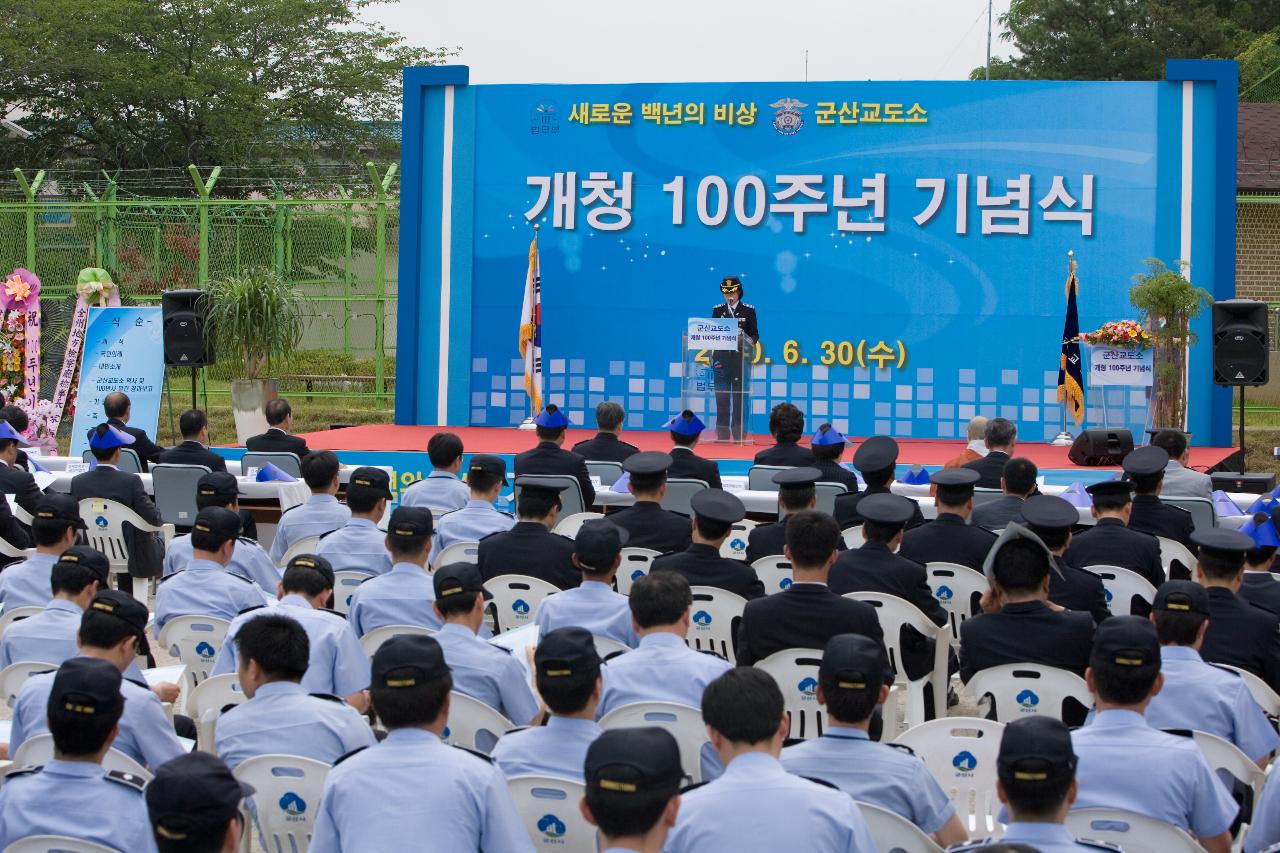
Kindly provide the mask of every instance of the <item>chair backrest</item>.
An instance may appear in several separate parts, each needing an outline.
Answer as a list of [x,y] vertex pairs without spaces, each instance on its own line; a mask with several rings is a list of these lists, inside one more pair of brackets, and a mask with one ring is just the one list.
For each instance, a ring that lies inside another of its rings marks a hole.
[[127,570],[128,550],[125,539],[123,525],[127,523],[140,531],[149,532],[159,532],[163,529],[147,523],[131,509],[118,502],[103,498],[86,498],[79,501],[80,515],[87,528],[85,532],[89,545],[107,556],[114,571]]
[[[1149,607],[1154,601],[1156,589],[1150,582],[1134,571],[1113,565],[1090,565],[1083,567],[1097,575],[1102,579],[1107,603],[1114,615],[1131,615],[1136,612],[1140,615],[1150,612]],[[1144,610],[1135,610],[1135,598],[1147,602],[1148,608]]]
[[1194,530],[1203,530],[1218,526],[1217,514],[1211,501],[1205,498],[1189,497],[1171,497],[1161,496],[1160,500],[1168,504],[1185,510],[1191,514]]
[[829,515],[834,515],[835,501],[837,496],[848,493],[848,488],[842,483],[821,481],[815,484],[816,509]]
[[716,587],[692,586],[692,620],[686,642],[693,648],[702,651],[711,651],[725,658],[731,662],[735,662],[734,639],[747,599],[734,593]]
[[732,559],[745,559],[750,531],[759,524],[755,520],[744,519],[732,525],[730,533],[720,548],[720,556]]
[[[134,449],[127,447],[122,447],[119,459],[116,466],[119,470],[130,473],[141,473],[142,469],[140,459]],[[86,450],[82,452],[82,461],[87,462],[92,464],[94,458],[91,450]]]
[[276,853],[290,851],[305,852],[310,842],[316,813],[320,804],[324,782],[331,768],[328,764],[314,759],[291,755],[269,754],[246,759],[232,771],[236,778],[254,787],[255,792],[250,798],[254,806],[252,813],[267,849]]
[[951,800],[970,831],[980,834],[995,830],[995,819],[1000,807],[996,791],[997,769],[996,764],[1004,723],[973,717],[943,717],[910,728],[893,741],[910,747],[925,763],[931,774]]
[[246,452],[241,459],[241,471],[247,473],[250,468],[262,469],[268,464],[272,464],[289,475],[301,479],[300,457],[292,452],[278,451],[270,452]]
[[543,850],[554,850],[558,853],[596,853],[596,830],[582,815],[579,804],[585,793],[585,786],[579,782],[552,777],[527,775],[510,777],[507,781],[508,789],[520,817],[536,849]]
[[1180,542],[1164,537],[1157,536],[1158,544],[1159,542],[1162,567],[1167,578],[1172,577],[1171,570],[1174,560],[1178,561],[1191,574],[1195,565],[1195,558],[1187,547]]
[[1182,829],[1150,817],[1117,809],[1099,808],[1082,808],[1069,812],[1065,821],[1066,827],[1077,838],[1113,843],[1127,853],[1203,853],[1203,848]]
[[979,488],[975,488],[974,492],[973,501],[974,507],[996,500],[1003,496],[1003,492],[999,489]]
[[[585,505],[581,485],[575,476],[570,475],[550,474],[538,474],[536,475],[521,475],[520,479],[527,482],[542,483],[563,487],[560,493],[561,506],[560,516],[568,516],[582,512],[588,509]],[[517,506],[522,487],[518,484],[514,486],[514,499]]]
[[308,536],[300,539],[288,548],[281,557],[277,566],[283,570],[294,557],[304,554],[315,554],[321,539],[321,536]]
[[164,522],[187,527],[192,526],[198,510],[196,498],[198,481],[212,470],[205,466],[184,464],[159,463],[150,467],[153,485],[154,501]]
[[662,508],[666,510],[676,512],[692,517],[693,513],[691,503],[693,496],[699,492],[708,488],[708,483],[702,480],[687,478],[672,478],[667,481],[665,494],[661,502]]
[[947,562],[929,562],[926,567],[929,585],[935,597],[947,612],[953,640],[958,640],[961,622],[980,612],[978,601],[989,585],[984,574],[966,566]]
[[208,677],[188,693],[187,706],[187,713],[196,723],[198,735],[197,740],[200,750],[215,754],[217,722],[222,713],[231,707],[244,703],[247,699],[238,682],[238,676],[235,672]]
[[[4,538],[0,537],[0,555],[20,559],[24,559],[31,554],[36,552],[34,548],[20,548],[14,545]],[[17,510],[22,508],[15,503],[10,507],[14,512],[15,517],[17,517]],[[31,521],[26,521],[25,523],[29,526]]]
[[[927,691],[932,694],[933,709],[946,708],[949,679],[948,665],[950,625],[937,626],[910,602],[892,595],[870,592],[849,592],[844,597],[864,602],[875,607],[882,628],[887,651],[895,672],[895,683],[903,685],[905,694],[905,709],[904,718],[908,726],[924,722],[927,717],[928,704],[925,697]],[[928,672],[913,680],[906,676],[901,645],[903,627],[909,627],[933,641],[934,659]]]
[[0,636],[2,636],[4,631],[10,625],[14,622],[37,615],[43,611],[43,608],[38,606],[23,606],[9,609],[0,615]]
[[655,701],[627,704],[614,709],[599,719],[599,725],[602,730],[656,726],[667,730],[676,739],[680,752],[682,766],[686,776],[693,782],[703,781],[701,758],[703,748],[709,741],[700,709],[681,704]]
[[819,670],[823,653],[822,649],[803,649],[798,648],[779,651],[755,663],[755,667],[764,671],[773,677],[784,697],[784,706],[790,715],[790,738],[809,739],[819,737],[823,732],[825,721],[825,708],[817,702],[816,694]]
[[18,661],[0,670],[0,695],[7,706],[12,707],[18,693],[28,678],[35,674],[57,670],[60,665],[46,662],[28,661]]
[[586,464],[589,476],[598,477],[602,486],[612,486],[622,475],[624,470],[621,463],[613,461],[602,461],[588,460]]
[[598,655],[601,659],[621,653],[625,653],[631,650],[631,647],[615,639],[597,634],[593,636],[593,641]]
[[1251,790],[1252,795],[1242,808],[1241,819],[1250,823],[1253,808],[1260,797],[1268,776],[1233,743],[1217,735],[1200,731],[1193,731],[1193,738],[1210,768],[1220,775],[1224,773]]
[[975,673],[968,685],[980,702],[988,693],[993,699],[996,718],[1007,723],[1029,714],[1045,714],[1062,720],[1064,700],[1072,698],[1088,709],[1092,704],[1092,698],[1082,677],[1066,670],[1032,663],[1017,663],[988,668]]
[[230,624],[228,620],[207,616],[188,615],[175,617],[166,622],[157,639],[160,645],[187,667],[186,674],[189,689],[193,689],[208,677],[218,652],[225,641]]
[[543,599],[560,591],[557,587],[546,581],[534,577],[519,575],[500,575],[485,582],[485,587],[493,597],[488,607],[496,622],[496,632],[503,632],[524,626],[534,620],[538,607]]
[[775,474],[792,466],[760,465],[752,465],[748,470],[748,489],[755,491],[779,491],[779,487],[772,479]]
[[906,818],[890,810],[877,805],[855,800],[878,850],[888,853],[939,853],[943,849],[918,827]]
[[758,559],[751,564],[757,575],[764,585],[766,594],[772,594],[783,590],[792,585],[793,579],[792,564],[782,555],[772,555]]
[[354,570],[342,570],[335,572],[333,604],[333,610],[344,615],[349,612],[351,599],[358,587],[364,582],[374,576],[370,573]]
[[85,840],[65,836],[41,835],[39,836],[29,836],[15,841],[4,848],[4,853],[120,853],[113,848]]
[[[54,742],[52,734],[44,733],[24,740],[11,757],[14,767],[25,767],[43,765],[54,759]],[[139,763],[119,750],[114,748],[109,748],[101,764],[105,770],[126,772],[134,775],[145,781],[149,781],[153,774]]]
[[441,566],[456,562],[478,564],[478,542],[464,541],[453,543],[445,547],[437,556],[434,565]]
[[494,708],[477,699],[454,690],[451,694],[449,714],[443,739],[446,743],[470,748],[489,754],[501,736],[516,727],[514,723]]
[[409,625],[385,625],[374,629],[361,636],[360,640],[361,646],[367,657],[371,659],[380,646],[392,637],[400,635],[411,635],[430,636],[436,632],[431,629],[423,626]]
[[625,547],[620,551],[621,563],[615,577],[618,593],[629,596],[633,584],[640,578],[648,574],[653,560],[662,554],[658,551],[653,549],[634,547]]
[[842,538],[847,548],[852,550],[860,547],[865,541],[864,533],[861,524],[842,530]]
[[1214,664],[1220,667],[1230,669],[1239,673],[1253,698],[1266,714],[1274,718],[1280,716],[1280,696],[1259,676],[1249,671],[1226,664]]
[[[556,524],[553,532],[573,540],[584,523],[590,520],[603,518],[605,514],[597,512],[580,512],[566,516],[561,516]],[[474,558],[467,562],[475,562]]]

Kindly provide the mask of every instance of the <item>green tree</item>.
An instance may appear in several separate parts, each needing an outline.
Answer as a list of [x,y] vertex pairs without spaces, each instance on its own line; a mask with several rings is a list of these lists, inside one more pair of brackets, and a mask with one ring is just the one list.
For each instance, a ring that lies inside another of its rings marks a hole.
[[342,149],[386,156],[399,145],[377,122],[398,118],[402,66],[437,63],[455,52],[408,46],[399,34],[362,20],[359,13],[373,0],[0,0],[5,25],[0,31],[0,105],[34,136],[19,143],[8,139],[0,149],[0,167],[41,166],[69,158],[105,168],[183,167],[187,164],[247,164],[268,159],[342,159]]

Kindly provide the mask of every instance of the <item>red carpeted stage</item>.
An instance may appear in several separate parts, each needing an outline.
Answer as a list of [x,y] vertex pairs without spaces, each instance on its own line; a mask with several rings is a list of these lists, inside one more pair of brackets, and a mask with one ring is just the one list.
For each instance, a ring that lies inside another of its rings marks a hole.
[[[431,435],[443,428],[462,437],[467,453],[514,454],[531,447],[537,442],[534,433],[513,428],[367,425],[305,434],[308,446],[314,449],[380,451],[423,452]],[[963,451],[966,442],[955,440],[898,439],[901,449],[899,464],[939,466]],[[1069,469],[1075,467],[1068,459],[1068,448],[1039,443],[1018,443],[1016,454],[1030,459],[1041,469]],[[756,436],[754,445],[703,443],[698,448],[699,455],[718,460],[751,460],[756,452],[772,443],[771,436]],[[1215,470],[1236,453],[1235,448],[1194,447],[1191,452],[1191,465],[1200,470]],[[671,443],[666,432],[625,431],[623,439],[643,450],[669,450]],[[568,432],[565,447],[595,435],[595,430],[575,429]],[[862,439],[853,438],[855,445]]]

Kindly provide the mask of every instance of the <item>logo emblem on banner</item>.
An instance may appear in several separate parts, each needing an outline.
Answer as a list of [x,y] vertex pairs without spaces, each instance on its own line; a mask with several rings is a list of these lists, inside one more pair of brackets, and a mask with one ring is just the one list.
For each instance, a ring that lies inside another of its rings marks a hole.
[[789,136],[797,133],[803,127],[804,121],[801,109],[809,105],[794,98],[784,98],[769,105],[777,110],[776,111],[773,127],[780,134]]

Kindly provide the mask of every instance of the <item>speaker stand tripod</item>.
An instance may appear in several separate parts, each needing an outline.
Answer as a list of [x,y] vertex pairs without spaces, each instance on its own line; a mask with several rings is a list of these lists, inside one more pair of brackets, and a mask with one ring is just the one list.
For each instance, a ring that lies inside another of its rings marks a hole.
[[1244,386],[1239,386],[1239,434],[1240,456],[1240,474],[1246,473],[1247,466],[1245,442],[1245,403]]

